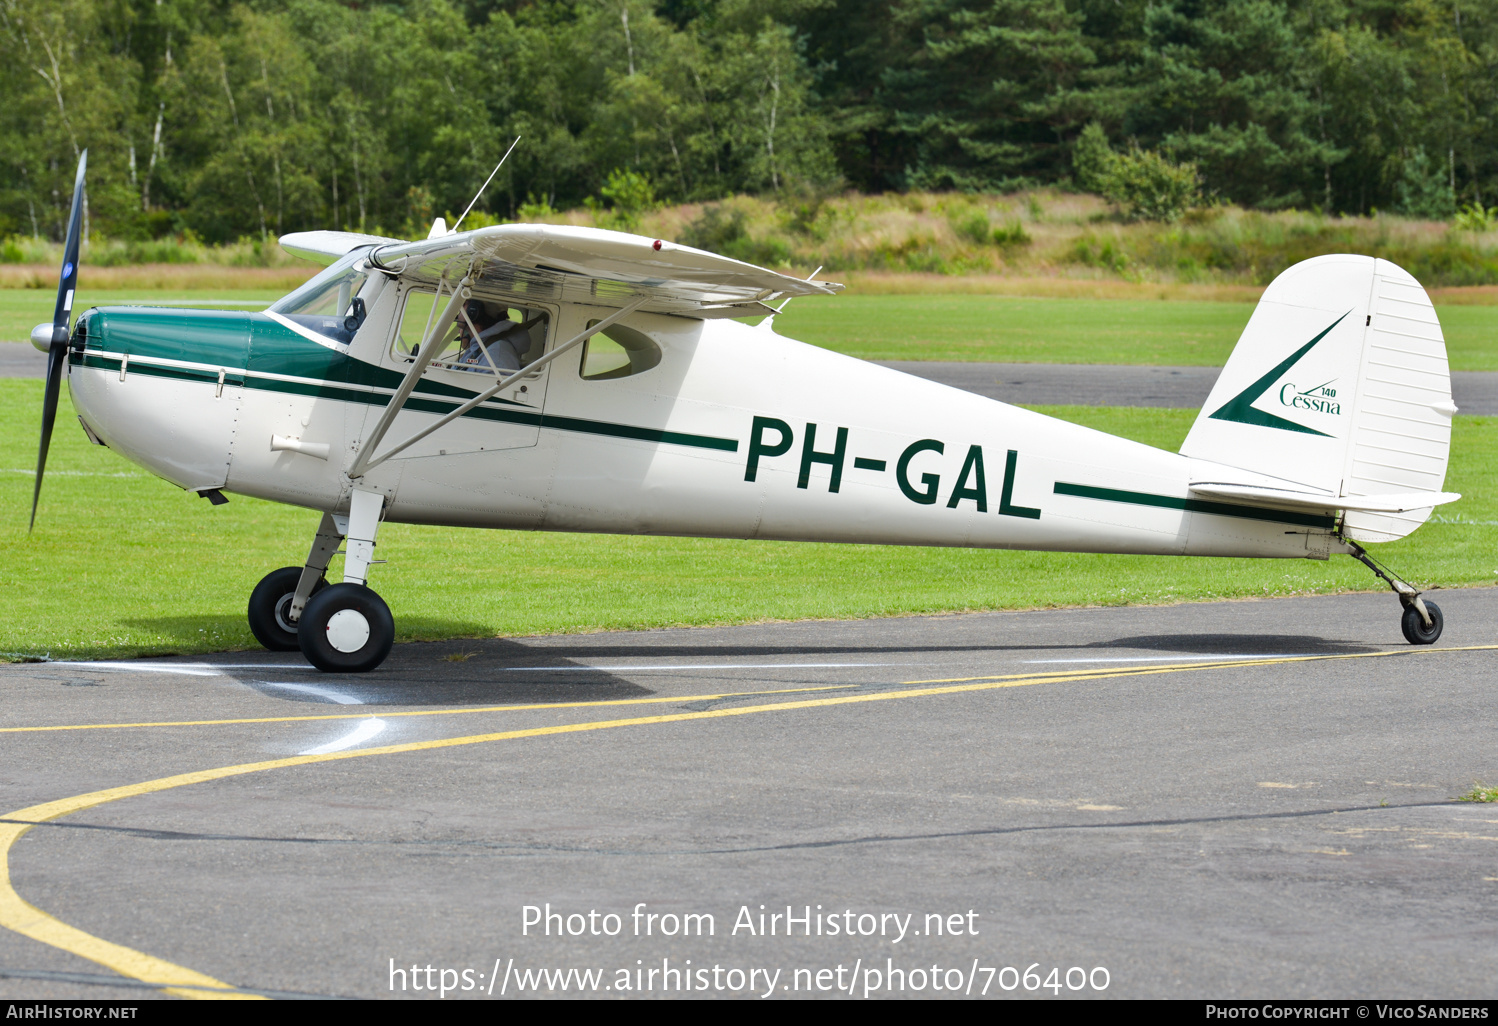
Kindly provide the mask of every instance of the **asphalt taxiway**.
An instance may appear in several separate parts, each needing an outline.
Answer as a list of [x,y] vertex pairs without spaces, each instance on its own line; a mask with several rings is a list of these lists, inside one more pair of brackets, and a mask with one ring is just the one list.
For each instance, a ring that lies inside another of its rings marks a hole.
[[[294,996],[437,996],[412,989],[411,967],[453,970],[454,998],[528,994],[521,972],[599,969],[599,996],[653,969],[714,968],[725,996],[760,968],[755,994],[863,997],[870,969],[920,970],[924,997],[936,979],[999,995],[1053,998],[1044,974],[1109,983],[1104,995],[1130,997],[1494,997],[1498,974],[1498,806],[1452,801],[1479,781],[1498,782],[1493,685],[1498,639],[1498,589],[1438,591],[1447,635],[1429,650],[1404,644],[1392,595],[1372,594],[1157,607],[998,613],[402,645],[378,672],[353,678],[317,674],[292,655],[255,653],[101,664],[0,665],[0,856],[0,994],[7,997]],[[759,909],[838,917],[855,935],[758,935]],[[713,916],[712,935],[661,935],[687,914]],[[523,928],[527,906],[562,917],[550,937]],[[634,910],[662,915],[650,936],[634,936]],[[1042,986],[1028,991],[1019,977],[1034,965]],[[910,916],[899,941],[887,916]]]

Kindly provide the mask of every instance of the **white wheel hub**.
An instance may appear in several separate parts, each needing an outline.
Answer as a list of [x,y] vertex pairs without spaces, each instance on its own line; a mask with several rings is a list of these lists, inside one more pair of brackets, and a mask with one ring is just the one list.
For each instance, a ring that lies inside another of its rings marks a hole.
[[335,650],[345,653],[356,652],[363,648],[370,638],[371,630],[369,622],[363,614],[353,609],[340,609],[329,618],[326,628],[328,642]]

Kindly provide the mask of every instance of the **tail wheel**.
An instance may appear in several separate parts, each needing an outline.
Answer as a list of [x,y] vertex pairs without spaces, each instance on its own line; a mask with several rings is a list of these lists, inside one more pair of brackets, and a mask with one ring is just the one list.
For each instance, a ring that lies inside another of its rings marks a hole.
[[328,586],[310,599],[297,626],[296,640],[305,657],[318,669],[332,673],[366,672],[379,666],[389,654],[394,638],[393,618],[386,603],[374,592],[363,585],[341,583]]
[[1401,623],[1403,634],[1410,643],[1416,645],[1425,645],[1432,644],[1440,638],[1443,628],[1443,618],[1440,608],[1433,602],[1425,601],[1424,605],[1430,617],[1431,623],[1427,626],[1419,612],[1412,604],[1404,609]]
[[[248,621],[253,634],[266,649],[273,651],[298,651],[298,624],[290,618],[290,607],[302,573],[302,567],[284,567],[267,574],[252,592],[248,607]],[[328,586],[326,579],[319,579],[313,590],[314,595]]]

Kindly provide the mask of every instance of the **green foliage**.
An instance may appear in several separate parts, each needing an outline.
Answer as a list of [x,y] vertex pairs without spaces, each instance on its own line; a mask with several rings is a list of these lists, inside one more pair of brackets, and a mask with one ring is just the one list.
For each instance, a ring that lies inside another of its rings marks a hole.
[[953,221],[952,226],[954,233],[970,242],[980,245],[985,244],[991,241],[992,231],[988,217],[985,213],[975,211],[964,217]]
[[[846,181],[871,193],[918,188],[976,193],[1065,182],[1103,195],[1107,168],[1123,171],[1114,191],[1136,216],[1170,218],[1192,202],[1191,166],[1207,196],[1251,209],[1365,213],[1376,208],[1436,219],[1498,199],[1498,10],[1487,0],[1450,9],[1424,1],[1280,0],[777,0],[769,5],[740,0],[413,0],[403,4],[273,0],[248,4],[94,0],[11,0],[0,28],[0,200],[0,237],[60,238],[76,155],[90,148],[90,230],[98,236],[140,243],[193,233],[211,243],[324,227],[426,234],[432,213],[462,210],[513,138],[523,139],[476,209],[484,218],[533,220],[602,196],[610,169],[642,175],[663,202],[712,202],[733,194],[816,197]],[[821,238],[832,229],[816,199],[784,228],[795,238]],[[1129,144],[1109,157],[1107,136]]]
[[1487,803],[1498,802],[1498,787],[1490,787],[1476,782],[1471,790],[1457,797],[1456,801],[1480,803]]
[[589,196],[586,205],[593,214],[598,227],[633,232],[638,229],[641,215],[655,206],[655,195],[653,186],[645,176],[629,170],[615,169],[608,177],[606,184],[599,191],[610,202],[607,208],[595,198]]
[[1453,221],[1453,227],[1458,230],[1477,232],[1485,232],[1491,230],[1498,222],[1498,206],[1485,208],[1479,204],[1469,204],[1457,213]]
[[746,214],[741,210],[720,205],[707,205],[701,212],[681,233],[678,240],[683,244],[707,251],[730,255],[748,238]]
[[1077,185],[1121,204],[1132,218],[1170,222],[1179,219],[1185,211],[1200,200],[1200,177],[1194,163],[1176,164],[1157,152],[1141,150],[1136,147],[1123,154],[1115,153],[1109,145],[1102,127],[1095,121],[1082,132],[1073,151],[1073,164]]
[[1193,163],[1176,164],[1155,151],[1134,149],[1115,158],[1105,194],[1123,204],[1133,218],[1169,222],[1177,220],[1186,210],[1200,199],[1198,167]]
[[1019,221],[1014,221],[1007,225],[994,228],[991,237],[993,243],[1002,247],[1029,245],[1033,240]]
[[1443,220],[1452,216],[1455,208],[1455,197],[1446,169],[1431,161],[1423,148],[1418,148],[1409,159],[1403,162],[1396,190],[1399,211],[1407,216],[1435,220]]
[[747,216],[743,210],[720,204],[706,206],[699,215],[680,232],[677,240],[686,245],[753,263],[773,267],[787,265],[792,257],[792,248],[788,241],[769,234],[756,238],[749,233]]
[[1088,124],[1078,137],[1073,147],[1072,160],[1074,172],[1073,182],[1081,190],[1103,195],[1110,186],[1116,155],[1109,144],[1106,133],[1101,124],[1095,121]]
[[533,194],[528,194],[527,201],[521,204],[518,211],[519,220],[525,222],[542,222],[554,217],[559,213],[545,199],[537,200]]

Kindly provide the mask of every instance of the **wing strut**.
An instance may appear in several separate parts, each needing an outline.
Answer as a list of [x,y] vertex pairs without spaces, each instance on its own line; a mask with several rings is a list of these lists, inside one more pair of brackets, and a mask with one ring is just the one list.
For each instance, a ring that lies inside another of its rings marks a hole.
[[[387,418],[392,421],[397,409],[395,401],[387,408],[386,415],[377,426],[377,433],[371,436],[349,474],[350,478],[358,477],[493,397],[522,378],[535,372],[584,342],[593,335],[606,329],[644,305],[651,297],[645,296],[606,317],[547,354],[500,380],[486,391],[481,393],[376,458],[366,460],[365,456],[383,436]],[[412,374],[419,374],[426,364],[420,359],[407,375],[413,388],[415,382],[408,377]],[[411,392],[403,382],[402,391],[396,394],[402,405]],[[444,327],[450,320],[449,312],[444,313]]]
[[[396,416],[404,406],[427,367],[435,356],[447,329],[455,318],[471,281],[471,275],[465,275],[454,287],[449,301],[434,325],[429,314],[427,335],[414,362],[372,431],[363,444],[347,475],[352,479],[358,479],[372,465],[369,457],[388,431]],[[432,311],[436,312],[436,296]]]

